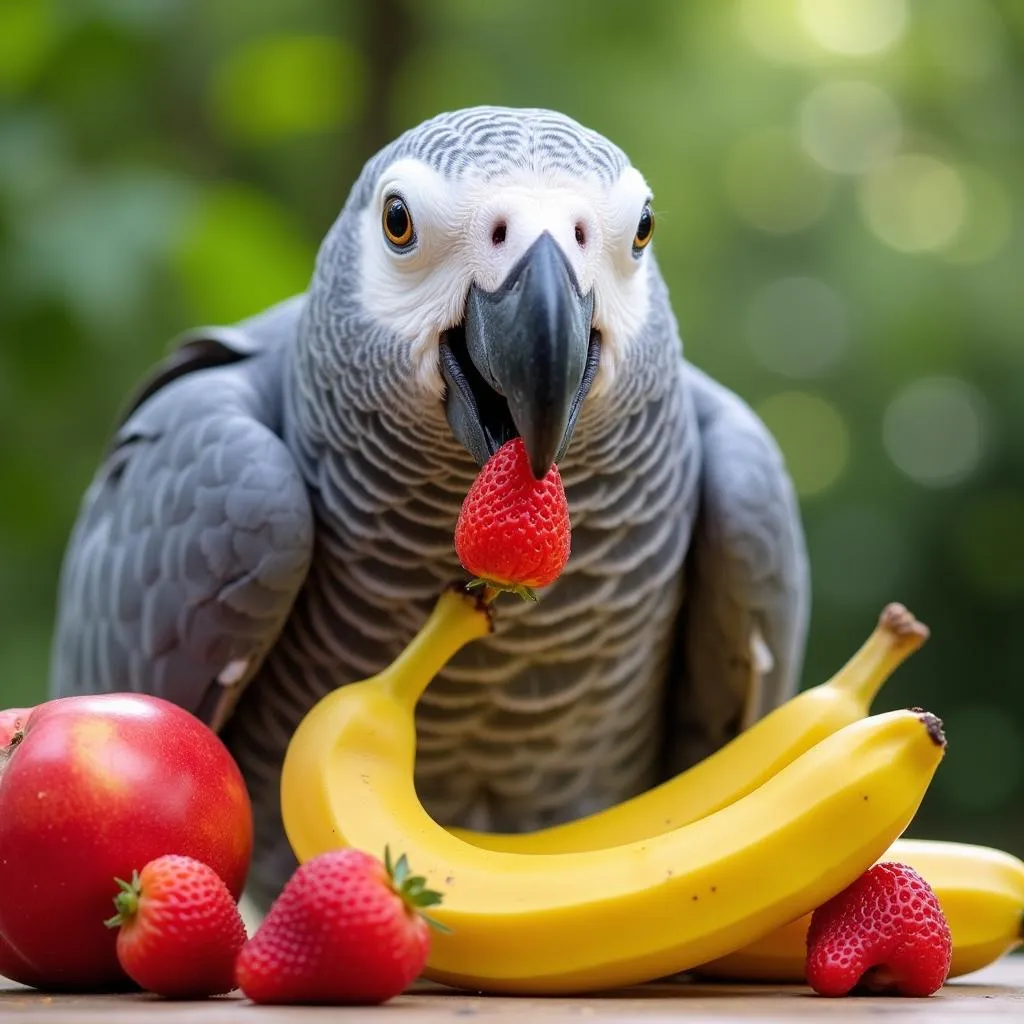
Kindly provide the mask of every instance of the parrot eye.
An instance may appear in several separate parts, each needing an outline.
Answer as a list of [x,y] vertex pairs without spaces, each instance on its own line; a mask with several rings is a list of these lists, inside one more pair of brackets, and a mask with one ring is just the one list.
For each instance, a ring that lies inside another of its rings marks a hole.
[[633,242],[633,252],[637,257],[648,244],[653,236],[655,221],[649,202],[643,208]]
[[389,196],[384,205],[382,221],[384,234],[388,242],[395,248],[404,249],[409,247],[414,240],[413,222],[405,202],[400,196]]

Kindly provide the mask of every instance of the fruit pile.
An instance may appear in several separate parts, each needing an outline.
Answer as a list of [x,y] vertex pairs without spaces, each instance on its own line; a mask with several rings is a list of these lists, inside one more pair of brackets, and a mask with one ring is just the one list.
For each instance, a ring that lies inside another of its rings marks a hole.
[[[129,974],[118,960],[118,930],[104,926],[115,909],[124,917],[127,935],[148,917],[148,880],[166,882],[166,867],[155,866],[151,875],[142,870],[152,861],[171,853],[203,864],[232,906],[243,890],[252,854],[253,824],[249,798],[238,767],[216,735],[185,710],[158,698],[129,693],[61,698],[30,709],[5,712],[0,725],[0,975],[41,988],[73,990],[122,988],[130,984]],[[131,887],[137,871],[143,892],[130,895],[116,879]]]
[[60,698],[34,708],[0,712],[0,975],[46,991],[109,991],[136,987],[170,998],[197,998],[225,994],[239,987],[255,1002],[383,1002],[407,988],[423,970],[429,948],[428,917],[422,911],[441,900],[400,856],[394,864],[355,849],[333,850],[299,868],[250,940],[237,904],[249,868],[253,838],[252,808],[237,765],[216,735],[186,711],[157,697],[134,694]]
[[485,466],[466,499],[455,537],[456,551],[473,580],[448,588],[402,656],[378,675],[329,693],[305,716],[288,747],[281,780],[282,816],[300,865],[250,938],[237,908],[252,853],[253,815],[239,769],[218,737],[192,715],[159,698],[133,694],[73,697],[0,713],[0,975],[47,990],[144,989],[165,997],[200,998],[235,990],[257,1003],[378,1004],[404,991],[421,975],[476,991],[567,994],[643,982],[687,970],[713,978],[804,982],[825,997],[868,991],[927,997],[952,977],[979,969],[1021,943],[1024,918],[1024,862],[999,850],[903,838],[944,755],[945,739],[939,719],[920,708],[871,715],[870,704],[889,675],[927,639],[927,630],[902,605],[887,606],[867,641],[832,678],[793,697],[699,764],[636,798],[574,822],[519,836],[442,829],[421,806],[413,782],[416,702],[453,654],[491,631],[502,591],[528,598],[558,579],[570,554],[569,512],[557,470],[534,482],[521,443],[513,441]]
[[997,850],[899,839],[912,820],[943,757],[945,740],[939,720],[921,708],[871,715],[869,705],[887,676],[927,639],[927,630],[899,604],[886,607],[873,634],[835,677],[780,706],[705,761],[640,796],[575,822],[524,835],[494,835],[439,827],[421,806],[413,784],[415,704],[438,670],[461,648],[491,631],[495,597],[504,590],[526,596],[558,579],[569,553],[569,520],[557,470],[534,483],[521,445],[513,440],[492,457],[468,494],[456,534],[456,549],[473,582],[445,592],[401,659],[377,676],[327,695],[307,715],[292,738],[282,772],[282,813],[287,836],[300,861],[314,860],[339,844],[370,851],[392,844],[407,851],[428,883],[446,894],[434,914],[448,930],[433,935],[424,975],[441,982],[487,992],[566,994],[647,981],[680,971],[805,981],[825,996],[870,989],[920,996],[936,991],[949,975],[979,968],[1019,944],[1024,916],[1024,863]]

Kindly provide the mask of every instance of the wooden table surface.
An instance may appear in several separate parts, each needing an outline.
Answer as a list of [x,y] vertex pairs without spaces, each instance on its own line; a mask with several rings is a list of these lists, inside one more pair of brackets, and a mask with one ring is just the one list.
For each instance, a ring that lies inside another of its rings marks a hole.
[[165,1024],[225,1024],[248,1021],[275,1024],[291,1021],[367,1021],[372,1013],[393,1024],[416,1021],[425,1024],[471,1018],[479,1021],[524,1019],[533,1024],[610,1020],[629,1022],[678,1021],[682,1018],[726,1024],[736,1021],[767,1020],[838,1020],[848,1024],[890,1017],[918,1022],[967,1022],[979,1018],[1024,1021],[1024,955],[1013,955],[974,975],[951,981],[935,996],[925,999],[862,997],[826,1000],[799,986],[786,987],[708,984],[685,982],[644,986],[597,997],[580,998],[478,997],[426,985],[379,1008],[328,1008],[258,1007],[234,996],[189,1003],[168,1002],[143,995],[101,996],[46,996],[0,980],[0,1023],[30,1021],[34,1024],[117,1024],[130,1021],[153,1021]]

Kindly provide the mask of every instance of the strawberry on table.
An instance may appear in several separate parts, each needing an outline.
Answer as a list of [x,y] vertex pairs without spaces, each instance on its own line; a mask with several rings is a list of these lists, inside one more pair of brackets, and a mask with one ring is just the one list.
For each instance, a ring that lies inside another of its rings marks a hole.
[[948,977],[952,952],[951,931],[932,888],[916,871],[903,864],[883,862],[872,867],[852,884],[813,912],[808,931],[806,973],[808,984],[822,996],[843,996],[857,989],[878,993],[923,997],[935,993]]
[[548,586],[560,576],[569,557],[571,536],[567,502],[558,467],[553,465],[541,481],[534,478],[522,438],[517,437],[505,443],[484,465],[464,499],[455,531],[455,547],[461,563],[480,583],[496,590],[513,592],[524,598],[535,599],[534,588]]
[[235,966],[238,983],[243,993],[256,1003],[380,1004],[403,992],[421,973],[430,949],[429,920],[421,911],[442,901],[440,894],[426,888],[424,878],[411,875],[404,854],[394,865],[387,851],[384,862],[354,847],[322,853],[299,867],[277,897],[253,938],[244,947]]
[[235,988],[234,969],[236,958],[248,936],[235,900],[216,871],[194,858],[169,854],[149,862],[130,881],[117,880],[122,890],[113,898],[118,913],[106,922],[109,927],[118,927],[117,956],[124,970],[138,986],[165,997],[192,998],[224,994]]

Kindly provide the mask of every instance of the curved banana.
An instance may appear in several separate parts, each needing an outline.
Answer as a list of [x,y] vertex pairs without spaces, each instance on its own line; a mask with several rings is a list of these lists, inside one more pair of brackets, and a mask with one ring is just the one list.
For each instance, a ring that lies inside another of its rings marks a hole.
[[830,680],[798,694],[755,723],[709,757],[671,779],[613,807],[567,823],[528,833],[497,833],[450,829],[460,838],[482,848],[521,853],[562,853],[592,850],[652,837],[709,815],[751,792],[791,761],[836,730],[866,716],[879,689],[896,668],[926,641],[929,632],[904,606],[894,603],[884,608],[876,628],[852,658]]
[[490,628],[487,608],[460,589],[444,592],[423,629],[391,667],[371,679],[342,687],[320,700],[300,724],[288,748],[282,772],[282,812],[286,834],[300,862],[344,844],[382,855],[386,847],[407,855],[411,864],[445,899],[431,914],[451,933],[434,935],[426,975],[448,984],[493,992],[570,993],[642,982],[694,967],[745,945],[809,911],[850,883],[883,853],[911,821],[943,755],[945,742],[938,719],[921,711],[898,711],[861,720],[828,737],[746,797],[699,821],[650,839],[595,851],[537,856],[488,851],[465,843],[434,822],[418,801],[413,782],[416,701],[440,667],[461,647]]
[[[957,977],[983,968],[1024,943],[1024,862],[1008,853],[982,846],[938,841],[898,839],[879,860],[903,862],[920,873],[935,892],[951,930],[953,950],[949,977]],[[772,982],[804,982],[806,939],[810,916],[806,915],[750,945],[696,969],[697,974],[721,979]]]

